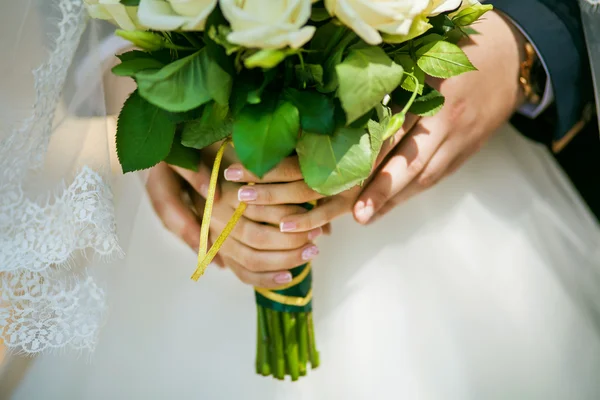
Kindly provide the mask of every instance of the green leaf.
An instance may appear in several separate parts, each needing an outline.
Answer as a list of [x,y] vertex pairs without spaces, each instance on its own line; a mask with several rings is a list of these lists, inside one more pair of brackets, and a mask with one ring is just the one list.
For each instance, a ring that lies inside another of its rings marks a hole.
[[215,102],[212,102],[204,106],[202,116],[196,120],[185,123],[181,141],[184,146],[198,149],[202,149],[227,137],[231,134],[232,128],[232,120],[229,114],[229,108],[226,106],[222,106]]
[[332,134],[335,128],[335,119],[334,121],[335,106],[333,101],[330,97],[320,93],[312,91],[302,91],[291,88],[287,88],[284,93],[284,97],[292,103],[299,110],[300,116],[300,123],[303,130],[308,132],[328,135]]
[[193,54],[176,61],[157,71],[141,71],[135,75],[141,96],[153,104],[166,110],[174,112],[181,112],[193,109],[212,100],[222,104],[227,104],[231,93],[232,77],[220,67],[208,54],[205,48]]
[[381,102],[385,95],[392,92],[401,82],[403,75],[403,70],[401,66],[393,62],[380,47],[373,46],[368,48],[351,50],[347,58],[340,64],[336,68],[339,83],[338,96],[347,115],[347,121],[350,123],[362,116]]
[[464,51],[454,44],[444,41],[437,41],[428,43],[421,47],[416,51],[417,63],[422,70],[429,75],[439,78],[448,78],[459,75],[463,73],[476,70],[469,60]]
[[169,164],[173,165],[190,170],[194,171],[198,171],[198,167],[200,163],[201,159],[201,154],[198,150],[184,146],[180,141],[181,138],[180,135],[176,135],[172,145],[169,155],[163,160]]
[[[420,94],[422,94],[425,83],[425,73],[419,68],[415,62],[409,55],[405,54],[401,54],[394,57],[395,62],[402,66],[404,71],[404,75],[401,83],[401,87],[406,90],[412,93],[416,90]],[[413,77],[417,79],[418,85],[415,83],[415,79]]]
[[117,55],[118,59],[123,62],[132,60],[140,58],[153,58],[151,54],[147,52],[139,50],[133,50]]
[[169,155],[174,137],[176,126],[169,117],[168,113],[144,100],[135,90],[125,103],[119,117],[116,137],[117,153],[124,173],[150,168],[163,160]]
[[322,66],[318,64],[307,64],[303,65],[295,65],[295,73],[297,79],[304,88],[308,86],[317,85],[323,85],[323,77],[324,72]]
[[229,56],[226,49],[212,38],[210,34],[212,27],[216,27],[217,31],[217,35],[221,30],[221,26],[225,27],[229,26],[229,22],[225,18],[222,13],[220,7],[216,7],[207,19],[205,30],[210,33],[203,36],[207,51],[211,59],[215,60],[218,65],[225,71],[231,75],[234,76],[236,72],[234,65],[234,57]]
[[120,0],[120,4],[127,6],[139,6],[140,0]]
[[298,50],[292,49],[263,49],[256,52],[244,60],[244,64],[246,68],[251,69],[256,68],[271,69],[275,67],[285,60],[289,56],[298,53]]
[[[429,86],[426,85],[422,95],[417,97],[411,106],[408,112],[421,116],[431,116],[438,112],[443,107],[445,100],[443,95]],[[400,106],[407,104],[412,94],[402,90],[396,90],[393,94],[393,101]]]
[[493,6],[488,4],[484,5],[480,4],[474,4],[453,16],[452,21],[455,25],[461,27],[470,25],[477,21],[481,16],[487,12],[492,10]]
[[354,129],[346,127],[342,127],[335,132],[333,136],[320,135],[304,132],[298,143],[297,149],[301,170],[306,183],[314,190],[325,196],[331,196],[349,189],[361,183],[370,175],[372,164],[372,152],[369,132],[363,129]]
[[325,8],[321,7],[313,7],[310,19],[315,22],[320,22],[325,21],[332,18]]
[[357,38],[355,33],[344,28],[341,29],[341,38],[335,47],[330,49],[329,47],[323,50],[323,54],[327,54],[331,51],[331,55],[326,58],[323,65],[324,73],[323,84],[318,86],[319,92],[328,93],[335,91],[338,87],[339,83],[337,73],[337,67],[341,62],[345,51]]
[[291,103],[287,101],[280,101],[276,97],[263,100],[260,104],[246,106],[239,114],[234,122],[233,131],[233,139],[238,157],[245,167],[257,176],[262,177],[293,152],[296,146],[300,125],[298,109]]
[[126,76],[131,77],[140,72],[146,70],[155,70],[160,69],[164,67],[163,63],[149,56],[150,57],[144,58],[137,58],[122,62],[116,66],[112,69],[112,73],[118,76]]
[[443,106],[445,102],[445,98],[441,93],[431,87],[427,87],[424,92],[423,95],[416,98],[409,111],[414,114],[421,116],[431,116],[436,114]]

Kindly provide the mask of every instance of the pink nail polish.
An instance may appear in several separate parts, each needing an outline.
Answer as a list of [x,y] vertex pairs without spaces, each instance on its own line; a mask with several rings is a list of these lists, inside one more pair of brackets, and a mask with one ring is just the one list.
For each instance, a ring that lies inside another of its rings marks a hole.
[[283,232],[291,232],[296,230],[297,228],[297,224],[294,222],[281,222],[280,225],[280,231]]
[[308,234],[309,240],[313,241],[314,240],[323,234],[323,229],[320,227],[309,232],[309,236]]
[[253,201],[257,199],[258,195],[256,191],[256,190],[249,188],[241,188],[238,193],[238,197],[239,201],[244,201],[242,202],[249,201]]
[[240,169],[236,167],[229,167],[231,168],[227,168],[224,172],[224,175],[226,180],[236,182],[242,179],[243,175],[243,171]]
[[284,273],[280,273],[274,276],[274,282],[278,284],[285,284],[291,282],[293,278],[292,279],[292,274],[289,272],[282,272]]
[[302,259],[306,261],[312,260],[314,258],[319,254],[319,250],[317,246],[312,245],[304,249],[302,253]]
[[368,222],[373,216],[374,214],[374,207],[371,201],[369,201],[365,204],[364,202],[360,202],[357,204],[357,208],[356,213],[359,220],[364,223]]

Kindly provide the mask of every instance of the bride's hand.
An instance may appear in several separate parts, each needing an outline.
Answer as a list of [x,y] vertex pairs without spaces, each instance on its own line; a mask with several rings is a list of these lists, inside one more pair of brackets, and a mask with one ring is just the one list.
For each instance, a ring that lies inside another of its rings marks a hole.
[[289,157],[260,179],[248,171],[240,164],[231,165],[225,172],[225,178],[231,182],[238,182],[257,183],[252,186],[246,185],[239,188],[238,199],[254,206],[258,205],[269,206],[284,204],[301,204],[312,201],[319,200],[317,207],[310,211],[306,211],[284,215],[275,223],[279,226],[281,232],[295,233],[300,232],[309,232],[315,229],[322,228],[326,231],[330,230],[328,224],[335,219],[352,211],[352,207],[362,188],[357,187],[332,197],[326,198],[313,190],[304,182],[297,157]]
[[[239,221],[221,248],[219,254],[227,266],[231,268],[241,281],[251,285],[266,288],[276,288],[291,281],[292,276],[289,270],[297,266],[302,265],[316,257],[319,252],[318,247],[311,242],[322,234],[323,230],[319,228],[307,232],[290,234],[283,234],[277,227],[280,221],[287,216],[306,213],[305,209],[297,205],[275,205],[271,206],[257,205],[248,205],[243,217]],[[221,198],[214,204],[210,228],[210,238],[213,242],[223,230],[239,204],[238,193],[242,185],[229,182],[221,184]],[[204,210],[204,198],[194,194],[193,199],[199,214]]]

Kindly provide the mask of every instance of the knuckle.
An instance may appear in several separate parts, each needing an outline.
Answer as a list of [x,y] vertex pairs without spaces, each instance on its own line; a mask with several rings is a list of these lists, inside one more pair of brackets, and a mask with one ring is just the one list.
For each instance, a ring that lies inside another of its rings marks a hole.
[[417,178],[417,184],[420,188],[424,188],[425,189],[430,188],[436,184],[437,184],[440,178],[439,174],[435,173],[429,173],[427,174],[423,174]]

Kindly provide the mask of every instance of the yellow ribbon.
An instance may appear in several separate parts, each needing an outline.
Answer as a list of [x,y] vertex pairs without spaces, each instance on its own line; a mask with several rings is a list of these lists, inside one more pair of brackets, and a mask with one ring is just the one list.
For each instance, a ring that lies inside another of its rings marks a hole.
[[302,307],[307,305],[312,299],[313,293],[312,289],[310,289],[306,296],[302,297],[288,296],[276,293],[266,289],[260,288],[255,288],[255,291],[259,293],[266,298],[272,301],[282,304],[292,306]]
[[[279,291],[287,289],[297,285],[300,283],[307,277],[311,270],[311,265],[310,263],[306,265],[306,266],[302,272],[294,278],[287,284],[282,286],[275,289],[273,290]],[[258,288],[254,288],[257,289],[269,290],[270,289]]]
[[207,198],[202,221],[197,267],[191,279],[197,281],[204,273],[209,264],[210,264],[246,210],[247,204],[243,202],[239,204],[232,217],[211,248],[208,251],[208,243],[210,227],[210,222],[214,205],[214,201],[221,163],[226,146],[230,143],[230,138],[223,142],[217,153],[213,166]]

